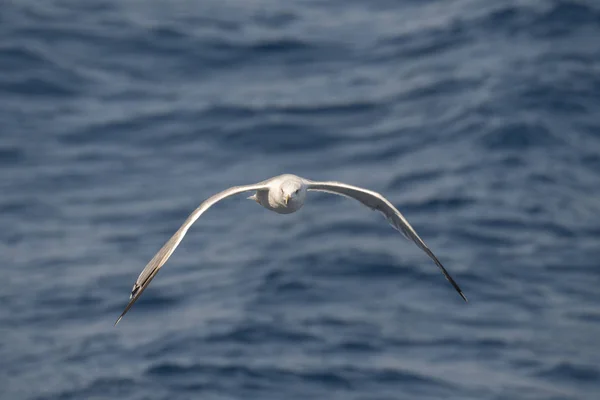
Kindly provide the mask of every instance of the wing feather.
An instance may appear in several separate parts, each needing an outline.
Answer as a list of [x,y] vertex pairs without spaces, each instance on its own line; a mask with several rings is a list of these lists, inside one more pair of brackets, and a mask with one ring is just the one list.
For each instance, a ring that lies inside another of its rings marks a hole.
[[216,194],[206,200],[197,208],[192,212],[181,226],[154,256],[148,263],[139,276],[133,286],[130,297],[130,301],[115,323],[116,326],[145,290],[161,268],[167,261],[179,244],[192,224],[210,207],[220,201],[226,198],[240,193],[257,190],[264,190],[269,188],[264,182],[258,184],[232,187]]
[[468,300],[458,285],[438,259],[424,242],[405,218],[385,197],[378,193],[373,191],[339,182],[316,182],[305,180],[309,191],[317,191],[335,194],[355,199],[371,209],[381,212],[394,228],[401,232],[407,238],[412,241],[420,248],[434,261],[445,277],[459,294],[466,303]]

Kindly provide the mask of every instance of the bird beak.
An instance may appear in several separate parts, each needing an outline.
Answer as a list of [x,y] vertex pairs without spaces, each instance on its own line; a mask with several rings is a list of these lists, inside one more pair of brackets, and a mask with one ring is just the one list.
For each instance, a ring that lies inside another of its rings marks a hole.
[[287,207],[289,201],[291,197],[292,196],[288,194],[284,196],[284,202]]

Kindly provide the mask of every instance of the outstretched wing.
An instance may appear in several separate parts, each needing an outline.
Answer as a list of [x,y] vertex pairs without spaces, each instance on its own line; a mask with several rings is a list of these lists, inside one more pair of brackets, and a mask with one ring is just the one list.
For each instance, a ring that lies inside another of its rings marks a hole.
[[133,286],[129,302],[124,310],[115,323],[115,325],[118,323],[134,304],[175,250],[187,232],[190,226],[210,207],[221,200],[233,195],[249,191],[269,189],[267,185],[263,183],[258,184],[232,187],[214,195],[203,202],[198,208],[193,211],[181,226],[175,233],[163,246],[148,263],[139,276]]
[[305,180],[309,190],[325,192],[345,196],[355,199],[370,208],[379,211],[383,214],[393,227],[403,233],[408,239],[412,241],[430,257],[440,269],[444,276],[449,281],[466,303],[467,299],[458,285],[441,263],[400,212],[384,197],[379,193],[354,186],[338,182],[316,182]]

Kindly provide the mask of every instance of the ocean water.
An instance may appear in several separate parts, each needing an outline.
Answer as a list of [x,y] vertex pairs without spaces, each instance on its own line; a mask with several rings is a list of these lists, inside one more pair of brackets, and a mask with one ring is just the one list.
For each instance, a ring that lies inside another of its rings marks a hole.
[[[357,399],[555,400],[600,398],[600,3],[590,0],[405,0],[206,0],[202,1],[64,0],[3,0],[0,11],[0,399],[170,399]],[[241,196],[222,202],[203,215],[137,304],[116,328],[113,323],[126,304],[131,286],[146,263],[202,200],[229,186],[259,181],[281,173],[294,173],[315,180],[337,180],[373,189],[387,196],[403,213],[460,284],[471,302],[465,305],[430,260],[375,213],[348,199],[311,193],[304,208],[291,216],[271,213]]]

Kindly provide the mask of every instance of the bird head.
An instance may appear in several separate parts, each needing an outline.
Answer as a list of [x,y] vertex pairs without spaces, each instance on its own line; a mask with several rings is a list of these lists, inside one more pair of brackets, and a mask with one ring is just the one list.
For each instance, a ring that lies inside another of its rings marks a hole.
[[281,188],[281,192],[283,203],[287,206],[291,203],[303,203],[306,193],[306,188],[304,184],[300,181],[296,180],[287,180],[282,183]]

